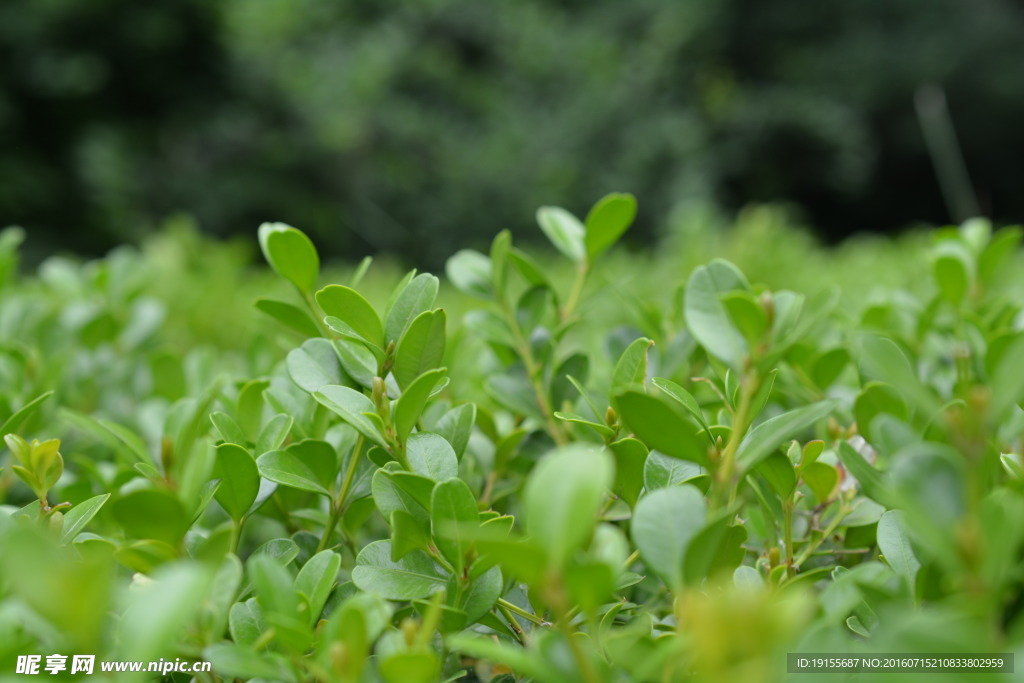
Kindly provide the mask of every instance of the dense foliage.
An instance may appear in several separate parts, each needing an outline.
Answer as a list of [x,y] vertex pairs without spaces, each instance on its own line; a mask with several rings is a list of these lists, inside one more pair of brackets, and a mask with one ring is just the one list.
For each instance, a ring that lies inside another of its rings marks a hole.
[[[329,681],[773,681],[785,678],[787,652],[1012,652],[1024,656],[1024,464],[1022,460],[1024,319],[1018,229],[992,230],[978,219],[922,239],[825,252],[785,229],[770,208],[742,215],[732,239],[716,244],[698,214],[655,256],[624,256],[613,247],[634,220],[634,197],[615,193],[599,201],[582,221],[561,208],[542,207],[536,219],[558,255],[530,255],[500,231],[487,253],[463,249],[447,260],[446,281],[414,270],[403,277],[367,260],[352,273],[322,272],[317,248],[303,232],[276,222],[260,226],[258,243],[279,281],[243,271],[244,253],[181,232],[140,253],[123,249],[93,263],[46,260],[35,279],[17,275],[19,230],[0,233],[0,425],[8,450],[0,487],[0,677],[12,673],[17,654],[93,653],[110,660],[209,659],[216,673],[196,680]],[[271,332],[240,315],[240,296],[256,290]],[[753,284],[739,267],[708,252],[727,253],[759,278]]]
[[940,224],[949,219],[914,111],[914,91],[929,82],[945,87],[970,176],[979,190],[982,211],[1000,221],[1020,222],[1024,210],[1018,187],[1021,172],[1024,63],[1018,49],[1024,14],[1013,0],[885,0],[759,3],[730,0],[475,3],[467,0],[385,1],[182,0],[164,3],[12,0],[0,7],[0,221],[62,236],[61,245],[97,254],[178,210],[190,210],[211,233],[247,232],[262,220],[287,220],[304,227],[326,255],[395,251],[437,268],[458,247],[483,247],[497,230],[518,226],[535,206],[557,201],[581,213],[595,197],[615,189],[643,190],[646,211],[638,218],[637,232],[649,238],[677,200],[697,197],[734,207],[749,201],[790,200],[809,209],[812,224],[830,233],[901,228],[918,219]]

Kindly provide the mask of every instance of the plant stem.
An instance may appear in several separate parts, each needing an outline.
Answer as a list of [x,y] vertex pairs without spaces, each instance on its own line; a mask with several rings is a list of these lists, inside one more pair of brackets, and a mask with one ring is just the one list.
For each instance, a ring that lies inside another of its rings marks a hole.
[[520,645],[525,645],[525,634],[510,610],[499,602],[496,606],[508,622],[511,629]]
[[753,401],[761,385],[761,377],[755,370],[751,370],[743,378],[739,405],[730,431],[729,440],[724,450],[716,472],[715,483],[710,501],[713,509],[721,505],[723,496],[727,493],[730,503],[734,500],[737,483],[734,479],[735,461],[738,449],[753,417],[751,413]]
[[586,260],[579,264],[570,294],[560,313],[560,322],[565,323],[571,316],[579,302],[586,279],[589,272],[589,264]]
[[853,508],[847,508],[845,503],[840,503],[840,508],[835,517],[822,533],[821,537],[814,541],[804,548],[800,555],[795,561],[795,567],[802,566],[825,540],[829,538],[848,514],[853,511]]
[[497,602],[498,608],[503,608],[525,619],[538,626],[547,626],[549,623],[529,612],[508,601],[503,598],[499,598]]
[[786,568],[787,577],[791,578],[795,573],[792,529],[794,506],[794,502],[791,495],[788,499],[783,502],[783,510],[784,514],[783,523],[784,540],[786,560]]
[[335,528],[343,515],[345,508],[345,500],[349,492],[357,467],[363,444],[364,437],[360,434],[352,451],[341,489],[338,495],[331,500],[331,510],[328,522],[317,548],[317,552],[323,551],[327,546]]
[[341,507],[337,502],[332,500],[330,507],[330,512],[328,520],[317,548],[317,552],[321,552],[327,548],[330,539],[336,526],[342,515],[342,511]]
[[507,323],[512,330],[517,352],[523,362],[535,396],[535,400],[545,420],[550,435],[557,445],[563,446],[569,442],[565,433],[555,419],[540,374],[540,367],[534,358],[528,341],[520,328],[514,313],[508,303],[503,298],[500,303]]

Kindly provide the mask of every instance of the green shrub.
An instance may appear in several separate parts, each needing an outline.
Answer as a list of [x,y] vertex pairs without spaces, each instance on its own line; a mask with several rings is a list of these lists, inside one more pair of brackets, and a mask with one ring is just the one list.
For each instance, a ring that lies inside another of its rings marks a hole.
[[[633,196],[619,193],[598,201],[583,221],[561,208],[543,207],[536,219],[563,262],[522,252],[504,230],[486,253],[461,250],[447,262],[444,308],[439,278],[411,270],[383,296],[370,261],[325,287],[314,242],[295,228],[273,222],[259,228],[258,245],[285,287],[255,306],[280,326],[270,333],[243,320],[209,285],[225,276],[151,289],[161,254],[120,252],[90,266],[44,263],[39,282],[6,282],[0,319],[3,435],[11,455],[1,475],[0,666],[12,673],[18,654],[93,653],[106,660],[210,660],[214,671],[195,680],[332,681],[776,681],[786,677],[786,652],[1023,653],[1024,467],[1021,458],[1024,335],[1016,228],[993,233],[982,220],[878,251],[825,252],[801,240],[766,246],[787,233],[770,209],[744,216],[734,239],[716,246],[692,228],[654,256],[609,253],[636,215]],[[168,347],[159,333],[163,316],[188,289],[195,306],[187,321],[218,315],[244,338],[222,346]],[[735,252],[776,282],[800,281],[808,293],[751,283],[738,266],[718,258],[682,270],[685,249]],[[0,239],[5,272],[15,269],[17,233]],[[881,286],[885,296],[838,290],[833,283]],[[273,287],[237,276],[239,292]],[[788,259],[797,272],[771,272]]]

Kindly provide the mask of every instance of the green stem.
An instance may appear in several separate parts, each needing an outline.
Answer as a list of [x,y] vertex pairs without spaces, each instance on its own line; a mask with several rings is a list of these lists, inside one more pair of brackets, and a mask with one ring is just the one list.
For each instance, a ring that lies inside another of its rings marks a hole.
[[583,260],[580,264],[569,296],[560,314],[560,322],[565,323],[571,316],[579,302],[586,279],[589,272],[589,263]]
[[508,622],[511,629],[520,645],[525,645],[525,634],[510,610],[499,602],[497,605],[498,609]]
[[321,538],[317,548],[317,552],[321,552],[327,548],[330,538],[342,515],[342,509],[340,504],[332,500],[331,503],[331,508],[328,521],[325,527]]
[[236,521],[233,520],[232,533],[230,547],[230,553],[237,554],[239,544],[243,525],[245,520],[244,515],[242,518]]
[[547,393],[543,385],[539,366],[534,357],[528,341],[520,328],[514,312],[503,298],[500,303],[507,323],[512,330],[517,352],[522,360],[535,395],[535,399],[540,410],[544,417],[549,433],[557,445],[563,446],[568,443],[567,436],[553,416],[553,411],[548,400]]
[[315,325],[323,337],[328,338],[332,337],[330,330],[323,324],[323,315],[311,294],[307,292],[302,292],[303,299],[312,314]]
[[742,380],[740,402],[731,427],[729,439],[723,452],[716,472],[715,483],[710,501],[712,508],[719,508],[723,498],[727,493],[730,505],[734,500],[736,494],[735,467],[735,462],[738,449],[754,416],[752,414],[753,400],[759,390],[762,380],[756,370],[751,370]]
[[795,573],[792,528],[793,522],[794,502],[791,496],[783,504],[784,519],[783,520],[783,526],[787,573],[787,577],[791,578]]
[[538,626],[546,626],[550,624],[537,616],[527,611],[508,601],[503,598],[499,598],[497,602],[498,607],[509,611],[525,619]]
[[800,555],[795,561],[795,567],[800,567],[806,562],[822,543],[831,536],[834,531],[838,528],[842,521],[853,510],[847,508],[845,503],[840,503],[840,508],[836,515],[817,540],[813,541],[807,546],[803,550]]
[[322,551],[327,548],[330,538],[345,510],[345,500],[349,492],[357,467],[363,444],[364,437],[360,435],[352,451],[340,493],[331,500],[331,509],[329,518],[316,552]]

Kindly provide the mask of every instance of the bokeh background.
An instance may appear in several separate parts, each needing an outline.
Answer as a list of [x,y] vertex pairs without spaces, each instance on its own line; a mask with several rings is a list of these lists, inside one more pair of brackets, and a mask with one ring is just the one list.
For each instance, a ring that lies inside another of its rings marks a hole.
[[326,255],[351,259],[384,251],[432,268],[460,247],[484,245],[502,227],[526,237],[536,206],[555,203],[581,213],[608,191],[632,191],[642,207],[631,239],[640,244],[658,237],[675,208],[696,203],[730,214],[748,203],[781,202],[826,242],[859,232],[894,232],[919,222],[942,224],[979,212],[1002,224],[1024,221],[1024,4],[1016,0],[675,0],[518,0],[514,2],[355,0],[8,0],[0,4],[0,223],[24,226],[30,254],[63,249],[94,256],[121,242],[137,242],[178,212],[187,212],[208,234],[252,236],[262,220],[284,220],[310,233]]

